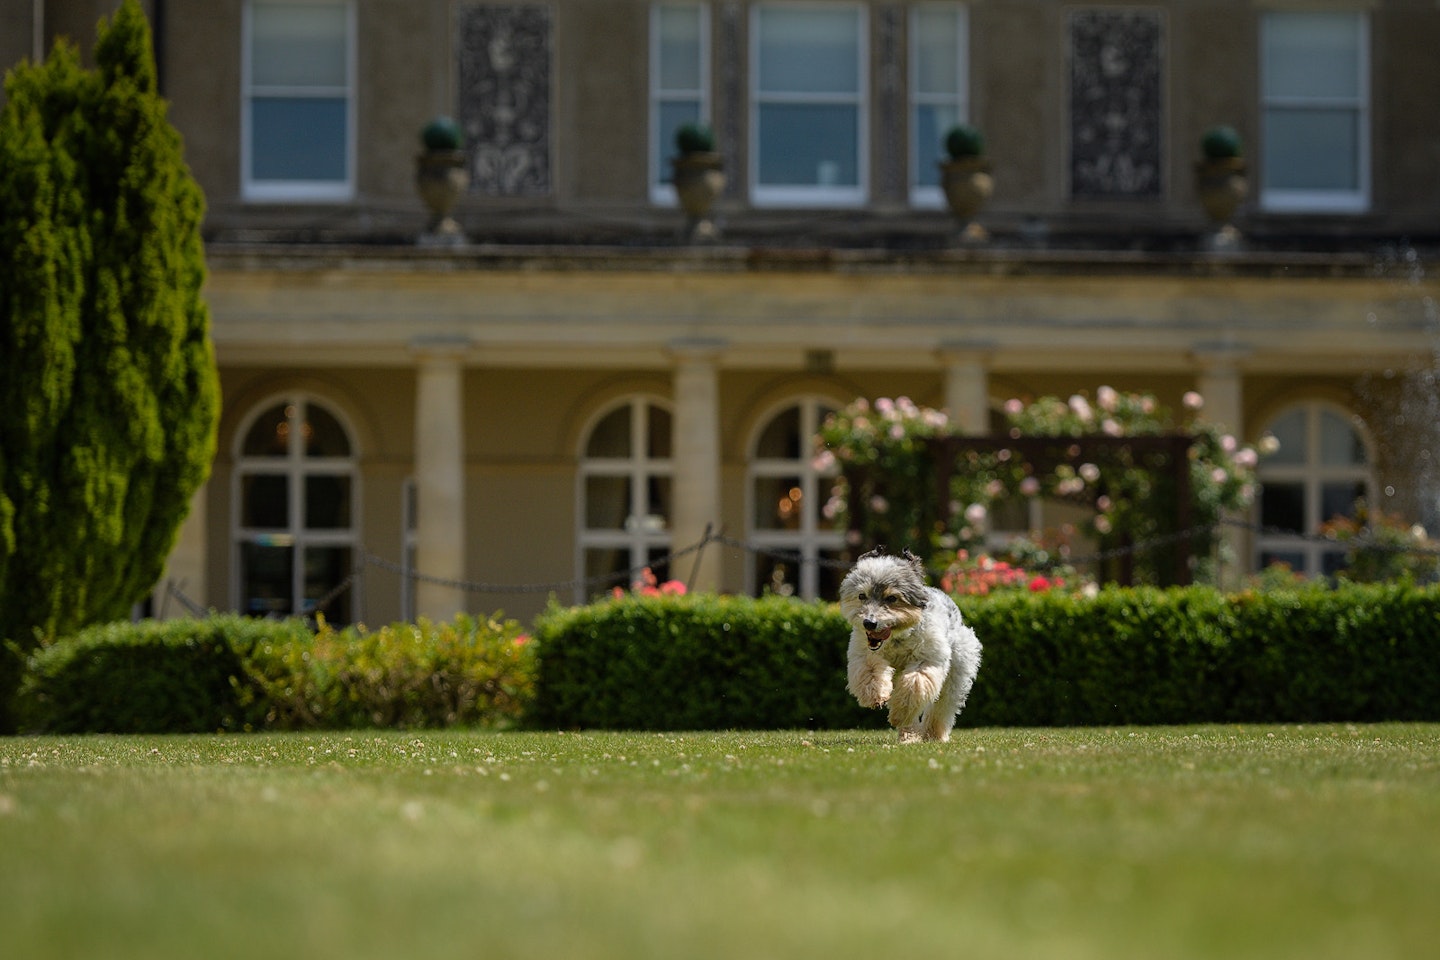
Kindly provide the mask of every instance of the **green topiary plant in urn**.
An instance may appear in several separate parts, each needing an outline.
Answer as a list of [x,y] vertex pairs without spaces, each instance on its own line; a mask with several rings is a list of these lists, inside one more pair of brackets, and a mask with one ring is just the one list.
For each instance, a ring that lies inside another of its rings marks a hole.
[[993,181],[990,162],[985,155],[985,140],[979,129],[968,124],[958,124],[948,130],[943,140],[947,158],[939,161],[941,184],[948,207],[958,223],[961,241],[965,243],[983,242],[989,235],[974,219],[993,192]]
[[679,203],[688,218],[684,234],[689,242],[712,242],[718,238],[719,230],[712,217],[714,204],[724,190],[726,183],[722,157],[715,149],[714,134],[707,125],[688,122],[677,129],[675,135],[677,155],[672,158],[672,180]]

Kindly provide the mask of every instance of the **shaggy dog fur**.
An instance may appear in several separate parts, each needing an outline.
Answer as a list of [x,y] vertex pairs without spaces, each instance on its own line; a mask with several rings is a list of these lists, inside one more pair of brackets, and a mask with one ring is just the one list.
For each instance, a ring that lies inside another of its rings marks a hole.
[[963,708],[981,663],[981,644],[972,629],[965,624],[955,603],[940,590],[926,585],[923,564],[907,550],[899,556],[888,555],[882,547],[862,556],[840,586],[840,608],[852,627],[848,651],[848,689],[863,707],[889,706],[889,723],[898,730],[901,744],[923,740],[947,741],[959,713]]

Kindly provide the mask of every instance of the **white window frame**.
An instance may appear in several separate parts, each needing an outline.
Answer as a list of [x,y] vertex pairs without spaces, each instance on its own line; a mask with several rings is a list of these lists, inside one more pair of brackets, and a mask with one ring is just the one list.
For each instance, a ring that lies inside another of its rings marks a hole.
[[[916,208],[939,209],[946,204],[941,186],[920,185],[919,179],[923,164],[933,165],[945,155],[942,143],[923,144],[919,142],[919,109],[925,106],[950,106],[956,108],[956,123],[968,123],[970,114],[969,70],[969,6],[962,3],[921,3],[911,8],[909,19],[909,99],[908,117],[910,204]],[[937,9],[953,11],[957,17],[956,56],[957,74],[953,93],[924,93],[920,91],[920,68],[919,41],[922,31],[919,23],[922,12]]]
[[[1327,483],[1356,482],[1363,484],[1366,503],[1376,504],[1377,483],[1374,472],[1374,449],[1370,438],[1344,407],[1322,401],[1309,401],[1288,406],[1269,419],[1271,424],[1299,410],[1305,417],[1305,454],[1303,463],[1269,464],[1262,458],[1257,471],[1257,480],[1262,487],[1267,480],[1303,486],[1304,528],[1297,533],[1269,533],[1261,529],[1263,496],[1256,498],[1253,508],[1253,519],[1257,530],[1252,553],[1252,563],[1255,569],[1261,569],[1261,557],[1266,552],[1282,552],[1299,554],[1304,558],[1305,570],[1296,572],[1311,576],[1323,575],[1325,554],[1344,553],[1344,546],[1318,538],[1320,527],[1332,518],[1321,515],[1324,487]],[[1365,464],[1326,465],[1321,462],[1322,415],[1326,413],[1341,418],[1354,430],[1365,452]]]
[[[650,111],[647,143],[651,144],[648,159],[650,200],[657,205],[674,207],[678,202],[672,183],[672,172],[661,148],[674,148],[674,143],[668,141],[670,135],[662,129],[660,115],[662,105],[668,102],[698,101],[699,122],[709,125],[711,121],[710,79],[711,75],[710,7],[707,3],[668,2],[653,4],[650,9],[649,92]],[[692,9],[698,18],[698,69],[700,86],[696,89],[682,88],[666,88],[661,86],[661,14],[666,9]]]
[[[1370,32],[1368,15],[1362,11],[1337,11],[1323,8],[1312,10],[1287,10],[1266,12],[1261,14],[1260,114],[1263,131],[1269,111],[1273,108],[1292,110],[1343,108],[1355,111],[1357,130],[1356,158],[1357,184],[1356,189],[1329,189],[1323,190],[1274,188],[1265,183],[1262,164],[1260,202],[1262,210],[1280,213],[1360,213],[1368,210],[1371,204],[1370,57]],[[1265,35],[1275,23],[1295,14],[1320,14],[1352,17],[1356,25],[1357,61],[1357,92],[1354,98],[1342,97],[1270,96],[1265,88]],[[1261,150],[1268,148],[1262,137]]]
[[[241,93],[241,195],[245,201],[294,202],[328,202],[347,201],[354,198],[357,160],[357,102],[356,9],[354,0],[318,0],[289,0],[288,5],[297,6],[309,3],[344,6],[346,16],[346,79],[344,87],[257,87],[252,79],[253,6],[257,0],[247,0],[242,10]],[[251,100],[261,94],[272,97],[309,96],[343,97],[346,105],[345,177],[341,180],[257,180],[252,177],[253,143]]]
[[[589,422],[581,434],[577,455],[579,468],[576,473],[576,544],[574,601],[578,603],[588,602],[597,591],[596,585],[587,584],[586,552],[590,549],[615,549],[628,551],[630,570],[648,566],[651,551],[672,550],[673,532],[668,522],[655,525],[648,510],[649,479],[663,476],[671,481],[672,509],[674,494],[674,407],[664,398],[648,394],[635,394],[605,405]],[[629,477],[630,483],[630,501],[627,518],[621,529],[591,529],[587,523],[586,479],[593,476]],[[590,458],[586,452],[595,429],[616,410],[629,407],[631,448],[627,457]],[[648,409],[652,406],[665,410],[671,417],[671,457],[653,458],[648,455],[649,437]],[[621,589],[629,589],[629,583],[619,583]],[[668,571],[671,579],[676,571]]]
[[[285,615],[306,617],[312,613],[305,602],[304,550],[313,547],[349,547],[353,563],[359,561],[362,540],[359,522],[363,516],[362,490],[356,430],[342,409],[328,400],[301,390],[272,395],[253,405],[240,424],[233,443],[234,467],[231,480],[231,566],[230,589],[232,608],[245,614],[242,549],[245,543],[287,547],[294,552],[290,585],[295,604]],[[290,442],[283,458],[246,455],[244,445],[258,419],[279,404],[294,409],[288,417],[293,437],[305,421],[305,408],[317,406],[336,420],[346,436],[350,454],[342,457],[307,457],[302,443]],[[350,525],[342,529],[307,529],[304,515],[305,477],[313,475],[345,476],[350,480]],[[244,480],[247,476],[284,474],[287,478],[288,524],[284,530],[244,527]],[[342,597],[350,622],[357,620],[362,583],[357,577]]]
[[[844,404],[825,396],[808,394],[787,399],[771,407],[758,421],[749,442],[745,495],[747,541],[759,548],[798,554],[801,559],[799,566],[798,597],[807,600],[819,599],[820,586],[819,562],[822,551],[841,552],[845,547],[845,534],[824,524],[820,510],[841,470],[837,463],[822,471],[816,468],[814,454],[802,443],[817,434],[823,420],[822,408],[838,411]],[[798,530],[762,529],[756,525],[757,502],[756,481],[762,478],[798,477],[800,481],[800,525]],[[765,432],[776,418],[797,407],[800,411],[800,432],[802,447],[798,459],[758,457],[758,445]],[[746,589],[753,589],[758,568],[755,554],[747,551],[745,573]]]
[[[868,201],[869,164],[869,42],[868,6],[851,2],[765,2],[752,5],[750,13],[750,112],[749,161],[751,202],[757,207],[861,207]],[[762,11],[786,8],[825,10],[849,10],[857,20],[857,90],[853,93],[797,93],[781,91],[763,91],[760,86],[759,53]],[[856,185],[766,185],[760,182],[760,115],[762,105],[773,103],[838,104],[855,106],[857,127],[856,158],[857,181]]]

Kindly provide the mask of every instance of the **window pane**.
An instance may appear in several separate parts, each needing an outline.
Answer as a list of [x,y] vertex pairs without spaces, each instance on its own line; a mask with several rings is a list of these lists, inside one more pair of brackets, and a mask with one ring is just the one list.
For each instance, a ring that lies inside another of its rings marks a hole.
[[650,476],[647,483],[647,500],[644,506],[644,514],[641,524],[643,529],[650,532],[659,532],[668,528],[672,510],[672,485],[670,476]]
[[288,180],[309,181],[346,179],[347,107],[344,98],[279,98],[255,97],[251,103],[252,164],[251,177],[257,180]]
[[1265,458],[1264,465],[1303,465],[1306,461],[1306,422],[1305,411],[1295,410],[1284,415],[1273,422],[1269,432],[1275,437],[1279,444],[1278,450]]
[[777,8],[761,8],[758,15],[758,81],[761,92],[816,93],[858,93],[860,89],[859,58],[859,18],[853,9]]
[[1305,520],[1303,484],[1297,484],[1266,482],[1261,490],[1261,525],[1265,528],[1299,533],[1303,532]]
[[1365,488],[1363,483],[1348,481],[1324,483],[1321,488],[1320,520],[1324,522],[1337,517],[1354,517],[1356,512],[1355,507],[1356,501],[1364,498]]
[[306,408],[307,421],[302,429],[306,440],[306,455],[313,457],[342,457],[349,456],[351,452],[350,443],[345,429],[335,417],[322,407],[310,403]]
[[661,102],[658,106],[657,137],[654,145],[656,152],[656,170],[660,172],[661,179],[667,182],[670,178],[669,158],[676,154],[675,139],[676,132],[683,124],[700,122],[700,105],[698,101],[672,101]]
[[[350,547],[319,547],[305,549],[304,613],[322,612],[330,622],[341,623],[348,619],[349,595],[353,585],[336,594],[337,589],[344,583],[353,571]],[[318,606],[319,600],[327,600],[323,607]]]
[[256,85],[285,86],[343,86],[347,84],[346,13],[344,5],[311,3],[297,4],[255,3],[252,7],[252,83]]
[[699,91],[701,85],[701,25],[700,8],[696,6],[687,7],[665,6],[658,9],[659,53],[657,84],[661,90]]
[[796,460],[802,456],[800,430],[801,409],[797,406],[788,409],[775,416],[769,423],[761,435],[757,444],[756,458]]
[[584,568],[587,581],[606,576],[615,576],[613,581],[604,583],[592,582],[586,587],[591,596],[607,592],[616,585],[629,590],[629,583],[624,574],[630,567],[629,550],[624,548],[591,548],[584,551]]
[[658,406],[650,405],[647,410],[648,420],[648,458],[655,460],[668,459],[672,454],[672,418],[670,412]]
[[759,477],[754,480],[754,525],[757,530],[799,530],[801,525],[803,505],[801,480],[799,476],[792,475],[781,477]]
[[916,9],[914,20],[916,65],[916,93],[957,95],[960,72],[959,29],[960,15],[956,9],[921,7]]
[[753,595],[760,596],[768,594],[783,596],[797,596],[801,590],[800,580],[801,570],[799,560],[765,554],[761,554],[756,556],[755,569],[755,580],[752,585]]
[[586,449],[586,456],[592,458],[629,458],[631,449],[631,409],[629,405],[625,405],[606,415],[596,426],[591,433]]
[[1359,188],[1359,117],[1357,111],[1347,109],[1299,110],[1271,108],[1265,111],[1263,135],[1265,145],[1264,174],[1266,186],[1273,188],[1301,190],[1355,190]]
[[588,476],[585,480],[585,529],[598,530],[619,530],[626,528],[626,521],[630,514],[631,484],[629,476]]
[[258,616],[274,615],[283,616],[293,612],[292,576],[293,572],[293,551],[290,547],[265,546],[247,541],[241,545],[241,584],[243,608],[247,614]]
[[347,476],[312,475],[305,477],[305,525],[307,529],[344,529],[349,527],[351,522],[351,478]]
[[1366,461],[1364,447],[1359,434],[1345,419],[1329,411],[1323,411],[1320,416],[1321,449],[1320,454],[1320,464],[1327,466],[1343,466],[1364,465]]
[[289,523],[288,500],[288,477],[281,475],[244,475],[241,480],[241,526],[253,529],[286,529]]
[[825,599],[838,599],[840,585],[846,573],[848,568],[839,564],[843,558],[841,552],[837,550],[822,550],[818,556],[823,563],[819,566],[819,597]]
[[1300,551],[1269,550],[1260,552],[1260,565],[1261,569],[1277,564],[1282,564],[1297,573],[1307,573],[1305,555]]
[[825,186],[858,186],[858,117],[856,108],[843,105],[792,105],[768,104],[759,109],[759,182],[766,185]]
[[934,105],[922,104],[916,106],[915,119],[916,155],[918,160],[916,174],[916,184],[923,186],[938,186],[940,181],[938,163],[944,156],[943,138],[950,128],[960,122],[960,110],[952,105]]
[[286,455],[289,430],[286,404],[277,404],[259,416],[247,434],[242,449],[243,455],[249,457],[282,457]]
[[1262,62],[1264,93],[1266,97],[1359,97],[1359,19],[1353,14],[1304,13],[1300,14],[1271,14],[1264,18]]

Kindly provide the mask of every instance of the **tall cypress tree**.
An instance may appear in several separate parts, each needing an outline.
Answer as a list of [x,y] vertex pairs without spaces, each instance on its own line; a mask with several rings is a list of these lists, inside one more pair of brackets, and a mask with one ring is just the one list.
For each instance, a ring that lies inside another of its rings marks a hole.
[[219,384],[204,301],[203,195],[184,162],[182,144],[158,92],[149,27],[137,0],[127,0],[111,19],[100,23],[93,70],[82,69],[76,48],[62,40],[43,65],[23,63],[7,74],[0,118],[0,640],[10,640],[10,651],[0,650],[0,731],[14,726],[8,707],[22,667],[14,653],[93,622],[124,617],[157,581],[194,493],[209,475],[219,410]]

